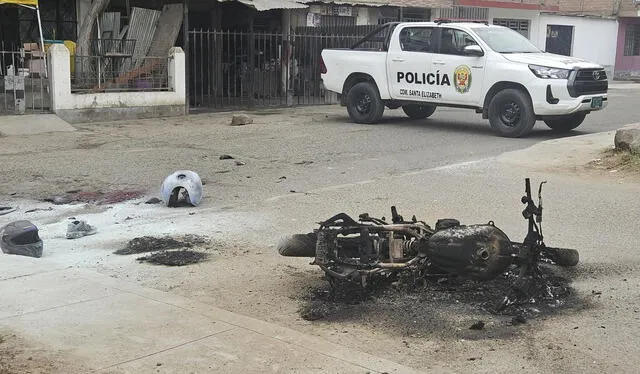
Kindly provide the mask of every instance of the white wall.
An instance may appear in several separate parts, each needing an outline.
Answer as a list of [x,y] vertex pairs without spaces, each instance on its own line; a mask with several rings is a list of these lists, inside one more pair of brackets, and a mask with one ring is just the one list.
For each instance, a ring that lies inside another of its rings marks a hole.
[[563,16],[548,14],[541,14],[537,37],[531,39],[540,49],[544,50],[546,42],[546,29],[548,24],[565,25],[574,26],[572,49],[572,56],[586,59],[604,65],[609,77],[613,77],[613,69],[615,62],[617,45],[618,23],[616,19],[605,19],[585,17],[569,16]]
[[169,92],[121,92],[78,94],[71,94],[70,52],[63,44],[54,44],[48,51],[50,73],[51,108],[54,113],[63,110],[73,110],[107,108],[140,107],[169,106],[186,106],[185,61],[184,53],[181,48],[175,47],[170,50],[168,58]]

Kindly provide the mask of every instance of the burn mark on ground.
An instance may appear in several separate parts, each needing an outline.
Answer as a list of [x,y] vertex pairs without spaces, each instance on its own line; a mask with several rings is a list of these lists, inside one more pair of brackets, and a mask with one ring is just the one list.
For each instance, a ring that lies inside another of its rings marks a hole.
[[195,246],[206,246],[211,243],[209,239],[205,237],[196,235],[183,235],[185,236],[175,237],[168,236],[160,237],[147,236],[139,237],[130,240],[124,248],[115,251],[114,254],[124,255],[137,254],[164,250],[184,248],[191,248]]
[[[357,285],[340,283],[332,286],[328,283],[310,289],[301,296],[299,314],[303,319],[317,323],[353,323],[362,324],[407,336],[448,336],[467,339],[512,338],[531,325],[530,320],[551,315],[579,311],[590,307],[588,300],[579,296],[571,286],[571,279],[556,267],[544,265],[541,267],[542,279],[525,299],[520,299],[503,309],[499,309],[507,295],[511,295],[515,274],[507,273],[493,280],[481,282],[452,276],[418,277],[407,275],[396,278],[380,280],[363,288]],[[483,329],[468,329],[478,321],[484,321]]]
[[207,237],[195,235],[185,235],[177,237],[166,236],[162,237],[145,236],[136,238],[129,241],[125,247],[114,252],[114,254],[125,255],[147,253],[151,254],[137,258],[138,262],[146,262],[154,264],[170,266],[182,266],[197,263],[208,259],[209,255],[208,253],[193,250],[194,247],[210,247],[211,242]]
[[184,249],[184,250],[163,251],[150,254],[150,255],[137,258],[138,261],[142,262],[146,262],[159,265],[174,266],[183,266],[200,262],[205,260],[209,257],[207,253],[193,251]]

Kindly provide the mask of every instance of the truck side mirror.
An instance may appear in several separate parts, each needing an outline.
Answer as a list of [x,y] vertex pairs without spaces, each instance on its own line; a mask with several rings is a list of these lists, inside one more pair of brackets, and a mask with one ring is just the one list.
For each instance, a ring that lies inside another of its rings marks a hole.
[[476,56],[479,57],[484,55],[483,51],[479,45],[471,45],[464,47],[463,51],[464,55],[472,56]]

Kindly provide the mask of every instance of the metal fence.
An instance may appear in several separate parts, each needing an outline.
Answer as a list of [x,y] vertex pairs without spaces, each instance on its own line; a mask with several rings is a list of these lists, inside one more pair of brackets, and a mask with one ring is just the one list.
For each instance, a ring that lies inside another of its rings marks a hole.
[[125,92],[132,91],[136,92],[155,91],[168,91],[168,57],[145,57],[136,59],[135,63],[130,62],[131,57],[81,56],[72,56],[71,89],[72,93],[113,92]]
[[190,31],[189,60],[190,107],[195,108],[216,108],[257,106],[278,106],[287,103],[283,85],[288,77],[287,68],[283,69],[282,58],[284,45],[282,34],[259,34],[244,32],[203,31]]
[[328,29],[314,28],[298,28],[290,35],[244,32],[197,30],[189,32],[189,105],[192,110],[265,107],[276,106],[322,104],[336,102],[335,95],[328,95],[322,85],[320,71],[320,59],[323,48],[348,48],[378,25],[367,26],[347,26]]
[[25,51],[24,49],[6,50],[4,45],[0,45],[0,114],[16,114],[48,112],[50,107],[49,86],[46,71],[46,60],[44,54],[40,51]]

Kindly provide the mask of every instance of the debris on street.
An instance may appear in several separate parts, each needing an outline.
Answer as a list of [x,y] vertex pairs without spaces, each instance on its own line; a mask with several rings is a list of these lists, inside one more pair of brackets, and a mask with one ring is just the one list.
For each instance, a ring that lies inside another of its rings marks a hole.
[[205,260],[208,258],[208,254],[185,249],[185,250],[162,251],[150,254],[150,255],[137,258],[137,261],[142,262],[146,262],[159,265],[174,266],[183,266],[200,262]]
[[219,157],[220,160],[234,159],[234,157],[230,155],[226,154],[224,154]]
[[32,213],[40,211],[51,211],[54,209],[51,207],[47,207],[49,208],[39,208],[31,209],[24,212],[26,213]]
[[43,242],[39,236],[38,228],[31,222],[26,220],[21,220],[12,222],[0,228],[0,247],[3,253],[17,255],[39,258],[42,256],[43,250]]
[[70,217],[71,222],[69,222],[67,226],[66,239],[77,239],[82,237],[87,236],[93,235],[97,233],[97,228],[89,224],[83,220],[78,220],[74,217]]
[[98,205],[114,204],[142,197],[144,193],[143,191],[129,190],[124,190],[104,192],[100,191],[79,191],[75,190],[73,191],[69,191],[63,195],[59,195],[44,199],[44,201],[53,203],[55,205],[59,205],[77,203],[88,203]]
[[186,235],[176,238],[170,236],[160,237],[145,236],[135,238],[129,241],[125,247],[114,252],[114,254],[125,255],[135,254],[165,250],[183,248],[190,248],[196,246],[204,246],[210,244],[210,242],[208,238],[202,236],[190,235]]
[[145,204],[157,204],[162,202],[163,201],[158,198],[154,197],[155,198],[152,198],[146,201]]
[[16,208],[7,206],[0,206],[0,215],[5,215],[10,213],[16,210]]
[[161,186],[161,191],[162,201],[169,207],[198,206],[201,202],[203,191],[203,186],[199,175],[193,171],[187,170],[178,170],[165,178]]
[[232,117],[231,126],[241,126],[254,123],[253,122],[253,118],[248,115],[244,114],[237,114],[239,115],[235,115]]

